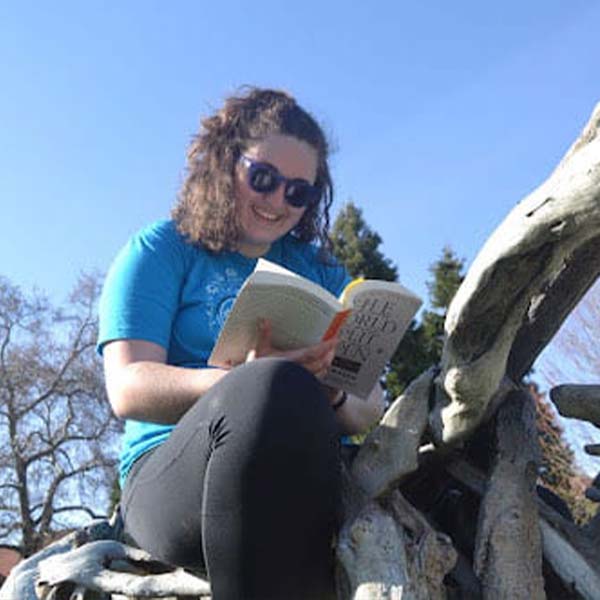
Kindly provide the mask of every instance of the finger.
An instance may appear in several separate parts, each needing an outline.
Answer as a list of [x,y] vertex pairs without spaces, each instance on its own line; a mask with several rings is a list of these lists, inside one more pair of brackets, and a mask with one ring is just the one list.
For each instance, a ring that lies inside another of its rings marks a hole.
[[328,373],[331,366],[331,361],[328,357],[323,357],[319,359],[309,362],[304,362],[300,364],[305,368],[314,374],[317,378],[321,379]]
[[272,329],[270,321],[262,318],[257,321],[257,341],[255,346],[256,356],[262,356],[270,354],[273,350],[271,345]]
[[286,356],[292,360],[297,360],[300,362],[307,362],[311,363],[329,359],[327,358],[331,353],[331,361],[335,352],[334,345],[331,341],[321,342],[317,344],[285,353]]
[[315,378],[321,381],[324,379],[327,373],[326,369],[325,371],[321,371],[314,373]]

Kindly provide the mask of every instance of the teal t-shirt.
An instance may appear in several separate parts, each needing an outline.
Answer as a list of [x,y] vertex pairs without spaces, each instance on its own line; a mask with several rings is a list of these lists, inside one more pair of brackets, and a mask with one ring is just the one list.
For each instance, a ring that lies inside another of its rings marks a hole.
[[[132,237],[115,259],[105,281],[100,302],[98,350],[101,354],[103,346],[110,341],[121,339],[137,339],[154,342],[167,350],[167,364],[192,368],[205,367],[215,341],[242,284],[255,267],[256,259],[246,257],[236,252],[213,253],[200,246],[187,243],[172,221],[164,220],[153,223]],[[322,285],[337,297],[349,281],[346,271],[340,264],[319,260],[317,248],[288,235],[273,244],[264,257]],[[123,483],[134,461],[144,453],[165,441],[174,427],[127,419],[120,458],[120,478]]]

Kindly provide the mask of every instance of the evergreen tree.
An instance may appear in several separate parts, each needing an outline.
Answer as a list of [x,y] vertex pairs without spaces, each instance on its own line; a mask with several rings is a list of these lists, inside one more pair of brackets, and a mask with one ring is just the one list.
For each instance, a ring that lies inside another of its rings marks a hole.
[[[462,281],[464,261],[458,258],[450,248],[443,248],[442,257],[431,266],[432,279],[428,284],[430,298],[431,310],[424,311],[421,323],[413,320],[392,360],[385,377],[385,385],[390,399],[394,398],[402,392],[408,383],[432,365],[439,363],[443,342],[443,326],[447,309],[454,294]],[[362,211],[350,201],[339,213],[332,228],[332,238],[334,254],[345,266],[352,277],[361,277],[398,281],[397,268],[391,260],[383,255],[379,247],[382,242],[381,237],[368,226],[363,217]]]
[[360,277],[393,281],[398,279],[397,268],[390,259],[386,258],[379,249],[383,239],[367,225],[362,215],[362,211],[351,202],[345,205],[337,216],[332,228],[331,237],[335,256],[344,264],[349,273],[353,278]]
[[430,272],[433,276],[433,280],[427,283],[427,287],[429,291],[429,297],[431,306],[435,309],[441,310],[445,313],[449,306],[451,301],[464,278],[463,274],[464,260],[458,258],[450,247],[446,245],[443,249],[441,258],[430,267]]
[[444,326],[447,310],[452,299],[463,279],[464,260],[458,258],[450,247],[444,247],[441,258],[429,268],[432,278],[427,284],[431,309],[423,311],[420,325],[413,321],[392,359],[390,371],[386,379],[388,393],[391,398],[398,396],[412,380],[432,365],[439,363],[443,346]]

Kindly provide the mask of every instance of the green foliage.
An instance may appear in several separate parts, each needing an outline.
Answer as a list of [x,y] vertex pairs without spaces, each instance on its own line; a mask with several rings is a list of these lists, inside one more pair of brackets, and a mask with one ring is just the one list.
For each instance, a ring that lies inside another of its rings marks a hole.
[[441,309],[445,312],[463,279],[462,271],[464,266],[464,260],[458,259],[450,247],[446,246],[443,249],[441,258],[430,267],[430,272],[433,276],[433,280],[427,283],[430,297],[431,306],[436,309]]
[[385,257],[379,249],[382,238],[367,225],[362,215],[362,211],[350,201],[342,209],[336,218],[332,229],[331,236],[335,256],[344,264],[352,278],[361,277],[391,281],[396,281],[398,277],[396,267],[391,260]]
[[387,394],[390,400],[400,395],[409,383],[430,366],[436,362],[435,358],[428,350],[423,326],[418,324],[414,319],[390,362],[390,367],[385,379]]
[[[443,326],[447,308],[463,277],[464,260],[458,259],[450,247],[445,247],[439,260],[429,268],[433,278],[428,284],[432,310],[423,312],[421,322],[413,321],[391,361],[385,380],[388,398],[392,399],[399,395],[411,381],[429,367],[439,362],[443,344]],[[379,247],[382,242],[381,237],[368,226],[363,217],[362,211],[350,201],[339,213],[333,226],[331,236],[335,255],[346,267],[352,277],[363,277],[396,281],[398,277],[397,269],[392,261],[384,256]]]
[[463,279],[464,261],[456,256],[451,248],[445,247],[442,252],[442,257],[429,268],[433,279],[427,283],[432,310],[423,310],[420,325],[413,322],[392,358],[390,372],[386,379],[388,394],[392,399],[401,394],[409,383],[416,377],[431,366],[439,363],[443,347],[444,331],[444,323],[448,307]]

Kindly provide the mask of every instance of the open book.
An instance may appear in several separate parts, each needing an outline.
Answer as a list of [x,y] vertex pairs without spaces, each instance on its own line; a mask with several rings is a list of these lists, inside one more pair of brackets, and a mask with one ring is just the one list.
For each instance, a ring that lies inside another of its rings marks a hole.
[[358,279],[348,284],[339,299],[317,284],[265,259],[259,259],[256,268],[244,283],[229,314],[209,359],[209,365],[226,367],[242,363],[256,341],[259,319],[266,318],[272,323],[272,346],[284,350],[302,348],[339,334],[339,340],[333,364],[323,382],[363,398],[368,396],[384,370],[386,362],[390,359],[421,303],[421,299],[397,282]]

